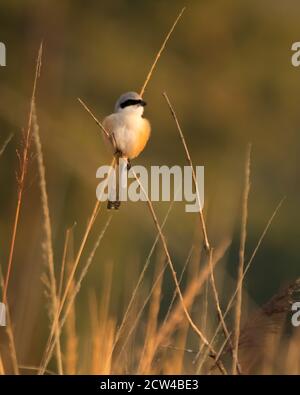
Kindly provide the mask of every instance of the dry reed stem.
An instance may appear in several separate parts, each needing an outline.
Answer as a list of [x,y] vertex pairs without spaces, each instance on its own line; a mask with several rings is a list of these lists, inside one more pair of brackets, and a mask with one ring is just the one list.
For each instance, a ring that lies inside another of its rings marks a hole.
[[[71,308],[77,295],[79,292],[83,281],[87,274],[89,268],[92,262],[97,249],[98,248],[103,237],[111,221],[112,216],[110,216],[105,225],[102,231],[97,239],[89,256],[83,268],[75,285],[74,286],[73,291],[69,293],[69,297],[67,300],[66,307],[63,315],[59,323],[59,331],[60,333],[65,323]],[[51,358],[54,346],[54,342],[52,340],[49,336],[48,343],[48,349],[47,354],[45,354],[44,366],[47,366]],[[43,370],[40,370],[39,374],[43,374]]]
[[[192,247],[191,247],[182,269],[179,279],[179,284],[181,284],[185,272],[187,267],[190,262],[192,255],[194,247],[192,244]],[[171,301],[166,314],[162,325],[164,325],[167,321],[172,310],[177,294],[177,290],[175,289],[173,293]]]
[[12,323],[11,319],[10,310],[8,305],[6,302],[6,330],[9,340],[9,347],[13,370],[15,375],[19,375],[19,371],[17,358],[17,354],[16,350],[14,337]]
[[63,287],[65,271],[66,262],[67,258],[67,252],[69,243],[70,235],[72,228],[68,228],[66,232],[64,244],[62,259],[61,269],[60,273],[60,277],[58,291],[58,300],[60,300]]
[[192,170],[192,176],[194,185],[196,190],[197,198],[199,206],[199,215],[204,241],[204,246],[206,251],[209,252],[210,246],[207,233],[206,226],[201,206],[201,202],[195,173],[194,168],[192,161],[186,142],[183,132],[174,109],[166,93],[164,91],[163,95],[169,107],[172,116],[176,124],[185,152],[187,161],[189,164]]
[[[46,182],[46,173],[44,161],[40,136],[40,132],[37,118],[35,101],[33,101],[32,115],[33,135],[37,156],[38,171],[40,180],[39,184],[40,188],[42,205],[43,221],[45,236],[45,241],[43,244],[43,249],[47,259],[47,265],[49,277],[50,293],[50,320],[53,320],[56,312],[58,310],[59,302],[57,294],[57,286],[55,274],[54,259],[52,240],[52,232],[49,206]],[[55,326],[56,352],[56,357],[58,372],[61,376],[63,373],[63,369],[61,349],[59,332],[58,331],[58,326]]]
[[169,39],[176,26],[183,14],[186,8],[185,6],[180,12],[177,17],[168,33],[165,38],[161,46],[147,75],[143,85],[140,91],[141,98],[144,94],[146,87],[148,84],[150,80],[157,63],[163,51],[164,50]]
[[[37,373],[38,373],[40,369],[40,367],[36,366],[26,365],[22,365],[22,364],[18,366],[20,368],[18,369],[29,370],[33,371]],[[51,370],[47,369],[46,368],[45,373],[46,373],[50,375],[57,375],[57,373]]]
[[42,43],[39,49],[37,58],[36,62],[36,66],[31,99],[30,106],[27,129],[24,135],[24,148],[22,154],[20,158],[20,173],[18,176],[18,190],[17,203],[13,226],[12,236],[11,240],[7,270],[4,285],[3,298],[3,302],[6,303],[7,293],[12,266],[14,250],[15,245],[20,212],[22,203],[23,193],[29,158],[29,154],[31,139],[32,121],[32,117],[35,98],[36,92],[37,81],[40,74],[42,54]]
[[[77,370],[78,362],[78,339],[76,333],[76,314],[75,307],[74,303],[73,303],[66,320],[65,330],[66,338],[66,346],[64,362],[65,362],[65,370],[67,374],[76,374]],[[69,243],[70,234],[72,227],[67,230],[63,257],[63,261],[66,262],[66,270],[67,274],[69,273],[73,264],[74,258],[72,249],[70,252],[70,257],[69,255],[67,259],[67,250]],[[73,292],[75,284],[73,280],[70,290],[70,294]],[[62,271],[62,280],[64,271]],[[60,326],[60,332],[63,330]]]
[[245,170],[245,180],[243,193],[242,208],[241,236],[240,242],[239,257],[238,277],[237,282],[239,285],[239,289],[237,293],[237,296],[235,312],[235,325],[233,345],[232,353],[233,357],[232,364],[232,374],[235,375],[237,374],[238,357],[238,351],[240,331],[242,308],[242,288],[244,269],[245,243],[246,245],[247,228],[248,206],[248,201],[250,189],[250,174],[251,152],[251,144],[248,144],[246,153]]
[[1,355],[0,353],[0,375],[5,375],[4,367]]
[[[13,370],[13,371],[15,375],[19,375],[17,356],[14,337],[13,329],[12,324],[9,306],[6,300],[6,307],[5,305],[6,313],[6,326],[5,328],[6,334],[8,338],[8,346],[10,353],[10,357]],[[0,288],[3,292],[4,286],[4,281],[2,272],[1,268],[1,264],[0,266]]]
[[11,140],[13,136],[13,134],[11,133],[4,142],[1,148],[0,149],[0,157],[3,154],[7,146]]

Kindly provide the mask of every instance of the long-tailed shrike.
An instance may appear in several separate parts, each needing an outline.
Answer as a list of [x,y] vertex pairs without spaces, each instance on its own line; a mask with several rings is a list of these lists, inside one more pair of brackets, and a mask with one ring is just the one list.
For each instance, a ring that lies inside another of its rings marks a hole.
[[[117,101],[115,107],[114,112],[103,120],[103,125],[105,129],[111,137],[110,139],[104,132],[103,134],[105,141],[116,157],[118,166],[119,157],[127,160],[127,168],[130,169],[130,160],[135,158],[143,151],[150,136],[151,128],[149,121],[142,117],[146,103],[138,93],[134,92],[128,92],[121,95]],[[118,209],[120,205],[119,197],[117,192],[115,200],[108,199],[108,209]]]

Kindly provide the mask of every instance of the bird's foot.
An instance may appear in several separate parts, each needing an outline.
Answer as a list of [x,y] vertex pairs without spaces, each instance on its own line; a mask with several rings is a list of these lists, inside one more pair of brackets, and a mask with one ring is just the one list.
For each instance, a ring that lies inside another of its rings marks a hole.
[[108,199],[107,208],[109,210],[113,209],[114,210],[118,210],[121,204],[122,203],[118,200],[119,201],[109,201]]

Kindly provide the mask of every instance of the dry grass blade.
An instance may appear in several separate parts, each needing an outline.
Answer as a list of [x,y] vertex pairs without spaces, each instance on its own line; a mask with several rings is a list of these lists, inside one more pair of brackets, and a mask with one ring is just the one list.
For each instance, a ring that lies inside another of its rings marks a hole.
[[199,192],[198,186],[194,169],[192,161],[186,142],[180,125],[174,109],[166,93],[162,93],[168,105],[171,112],[172,116],[174,119],[184,148],[187,160],[192,170],[192,176],[194,185],[196,190],[197,198],[199,206],[199,215],[202,231],[203,232],[204,244],[206,251],[209,251],[210,247],[210,246],[207,234],[206,226],[201,206],[201,202]]
[[[17,375],[19,374],[19,370],[18,365],[17,356],[15,344],[14,336],[11,319],[9,306],[7,302],[6,304],[6,326],[5,328],[8,339],[8,341],[9,353],[13,370],[14,374]],[[0,287],[2,291],[4,288],[4,283],[1,269],[1,265],[0,268]],[[4,368],[2,364],[3,371],[4,373]]]
[[168,41],[176,26],[183,14],[185,10],[185,6],[178,15],[171,28],[165,38],[158,52],[150,69],[147,75],[144,83],[140,91],[141,98],[144,94],[146,88],[150,80],[157,63],[162,53],[165,48]]
[[20,157],[20,172],[18,176],[18,192],[17,203],[14,221],[9,255],[8,265],[5,279],[4,284],[3,299],[4,303],[6,302],[8,286],[9,282],[12,265],[15,244],[19,219],[20,211],[22,202],[23,192],[25,184],[25,178],[27,173],[28,161],[29,161],[32,125],[32,118],[35,99],[37,83],[38,78],[40,74],[41,65],[42,57],[42,45],[41,43],[39,50],[36,62],[36,66],[33,87],[30,105],[30,109],[29,113],[27,129],[24,135],[24,146],[22,154]]
[[113,134],[110,134],[104,127],[100,121],[96,118],[92,112],[88,107],[83,101],[82,99],[78,98],[78,100],[79,102],[90,115],[108,138],[112,143],[114,147],[114,151],[117,151],[117,147],[115,139]]
[[7,146],[11,140],[13,136],[13,134],[10,134],[4,142],[1,148],[0,149],[0,157],[3,154]]
[[[192,255],[194,247],[192,244],[192,247],[191,247],[182,269],[179,279],[179,284],[181,284],[185,272],[188,265],[189,265]],[[163,322],[164,325],[167,321],[172,310],[177,294],[177,290],[175,289],[169,306]]]
[[[53,321],[56,311],[58,310],[59,302],[57,294],[57,285],[55,275],[54,259],[52,241],[52,232],[49,206],[46,182],[46,172],[45,168],[39,129],[37,118],[35,102],[33,104],[32,116],[33,130],[33,134],[37,155],[38,170],[40,183],[39,183],[41,195],[43,218],[43,223],[45,234],[45,243],[43,243],[43,247],[45,255],[47,258],[47,265],[49,277],[50,291],[50,310],[49,312],[50,320]],[[56,352],[56,360],[59,374],[63,374],[63,369],[60,339],[58,328],[58,326],[55,326]]]
[[239,254],[239,258],[238,277],[237,282],[239,286],[239,289],[237,293],[237,298],[235,312],[235,328],[234,333],[233,350],[232,373],[234,376],[237,372],[238,360],[238,353],[240,330],[241,315],[242,303],[242,286],[244,271],[244,261],[246,238],[246,234],[248,210],[248,201],[250,189],[250,174],[251,152],[251,144],[249,144],[247,148],[245,166],[245,181],[243,195],[242,215],[241,230],[241,236]]
[[[66,374],[76,374],[78,366],[78,338],[76,332],[76,317],[75,304],[73,303],[67,318],[65,326],[65,339],[66,337],[64,356],[64,361]],[[70,271],[74,261],[73,248],[73,234],[72,232],[73,228],[67,229],[64,249],[63,256],[63,264],[66,268],[66,276]],[[63,277],[64,271],[62,267],[61,280],[61,285],[63,282]],[[74,280],[71,287],[70,292],[71,294],[74,289]],[[60,332],[63,330],[60,326]]]
[[0,355],[0,375],[4,375],[5,374],[2,358],[0,353]]

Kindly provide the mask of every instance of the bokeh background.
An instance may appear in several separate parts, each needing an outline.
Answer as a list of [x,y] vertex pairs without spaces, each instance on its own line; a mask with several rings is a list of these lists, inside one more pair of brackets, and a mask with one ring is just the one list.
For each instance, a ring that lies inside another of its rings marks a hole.
[[[165,35],[181,8],[187,6],[185,13],[171,38],[145,93],[148,104],[145,115],[152,123],[152,136],[145,151],[134,163],[145,165],[185,165],[184,152],[174,123],[162,95],[163,90],[167,92],[176,110],[195,164],[205,166],[205,209],[209,238],[215,247],[227,237],[232,238],[232,243],[222,267],[223,275],[219,285],[226,293],[228,284],[234,283],[237,270],[241,215],[241,196],[244,178],[244,162],[247,143],[252,141],[251,186],[246,254],[249,258],[265,225],[279,201],[287,196],[257,255],[245,282],[245,290],[250,306],[263,305],[280,287],[299,276],[299,176],[300,114],[299,110],[300,70],[291,65],[291,44],[300,39],[299,21],[300,5],[297,1],[246,0],[142,1],[129,0],[99,1],[26,1],[9,0],[0,3],[0,40],[7,46],[7,66],[0,69],[0,146],[12,132],[14,136],[0,159],[0,261],[2,272],[6,271],[17,194],[16,171],[18,167],[16,149],[20,147],[22,129],[26,126],[37,51],[42,39],[44,44],[42,71],[37,93],[37,109],[44,155],[52,225],[56,269],[59,273],[66,229],[74,224],[74,245],[76,250],[95,201],[96,169],[101,165],[110,163],[97,126],[76,100],[79,96],[89,105],[100,119],[112,111],[118,95],[129,90],[140,90],[153,59]],[[9,293],[18,352],[21,360],[29,364],[38,364],[44,346],[49,325],[40,277],[45,270],[42,249],[43,235],[41,205],[36,162],[33,149],[16,243]],[[125,204],[115,213],[77,299],[77,332],[80,339],[88,336],[88,301],[91,290],[100,299],[107,268],[113,265],[111,313],[120,318],[157,233],[144,202]],[[198,231],[198,215],[185,213],[183,203],[176,203],[164,228],[173,259],[179,272]],[[97,220],[83,258],[87,256],[108,215],[105,208]],[[167,211],[169,203],[158,202],[154,206],[161,220]],[[162,291],[166,298],[173,293],[173,281],[167,277]],[[154,262],[146,276],[145,289],[151,284]],[[161,315],[168,306],[163,298],[161,306]]]

